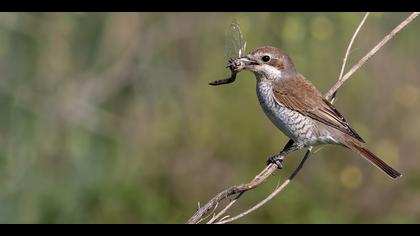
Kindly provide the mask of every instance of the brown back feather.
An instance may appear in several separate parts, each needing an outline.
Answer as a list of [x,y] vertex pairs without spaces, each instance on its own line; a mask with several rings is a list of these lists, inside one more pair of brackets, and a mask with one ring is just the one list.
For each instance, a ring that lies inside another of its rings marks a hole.
[[294,77],[286,79],[280,81],[274,86],[273,91],[274,96],[277,103],[311,118],[336,129],[353,137],[362,142],[365,142],[348,123],[345,119],[331,103],[325,99],[319,91],[308,81],[301,75],[299,74]]

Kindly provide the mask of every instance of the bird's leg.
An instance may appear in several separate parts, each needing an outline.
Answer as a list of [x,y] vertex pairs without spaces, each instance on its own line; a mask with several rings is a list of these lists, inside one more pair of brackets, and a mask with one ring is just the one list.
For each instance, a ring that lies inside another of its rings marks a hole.
[[291,138],[284,148],[280,153],[271,157],[267,160],[267,164],[269,164],[273,163],[277,165],[279,169],[281,169],[283,168],[282,163],[285,156],[292,152],[302,149],[304,146],[304,145],[299,143],[295,143]]

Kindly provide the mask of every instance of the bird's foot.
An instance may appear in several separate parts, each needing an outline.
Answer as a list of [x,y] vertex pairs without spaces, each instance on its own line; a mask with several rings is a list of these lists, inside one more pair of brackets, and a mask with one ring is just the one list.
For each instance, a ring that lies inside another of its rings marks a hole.
[[283,162],[285,157],[292,152],[302,149],[304,146],[304,144],[298,143],[299,144],[295,143],[289,141],[289,142],[286,146],[283,151],[282,151],[278,154],[271,157],[267,160],[267,165],[272,164],[276,164],[278,167],[278,169],[282,169],[283,167],[282,162]]
[[278,169],[282,169],[283,167],[282,163],[284,159],[284,155],[281,153],[276,155],[275,155],[271,157],[267,160],[267,165],[272,164],[276,164],[278,168]]

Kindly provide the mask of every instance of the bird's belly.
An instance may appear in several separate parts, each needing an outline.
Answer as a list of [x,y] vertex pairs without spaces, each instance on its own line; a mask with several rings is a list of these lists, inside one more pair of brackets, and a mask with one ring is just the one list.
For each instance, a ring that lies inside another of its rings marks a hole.
[[263,104],[261,104],[265,113],[275,126],[278,128],[290,138],[296,142],[303,143],[309,145],[313,144],[317,141],[311,126],[312,122],[305,117],[299,113],[282,106],[272,107],[263,106]]
[[314,120],[301,114],[301,113],[294,111],[277,103],[272,95],[264,93],[264,88],[262,89],[257,87],[257,95],[261,106],[263,110],[268,117],[277,128],[278,128],[290,138],[294,140],[295,142],[302,143],[309,146],[325,143],[332,143],[328,135],[320,135],[315,126],[316,125]]

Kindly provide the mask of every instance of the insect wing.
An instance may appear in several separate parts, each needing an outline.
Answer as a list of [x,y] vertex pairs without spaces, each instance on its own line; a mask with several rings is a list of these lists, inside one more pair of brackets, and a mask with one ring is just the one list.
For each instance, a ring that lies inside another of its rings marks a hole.
[[226,32],[226,38],[225,51],[227,59],[227,60],[231,59],[235,59],[244,55],[246,47],[246,42],[241,31],[239,23],[235,20],[230,24],[230,25]]

